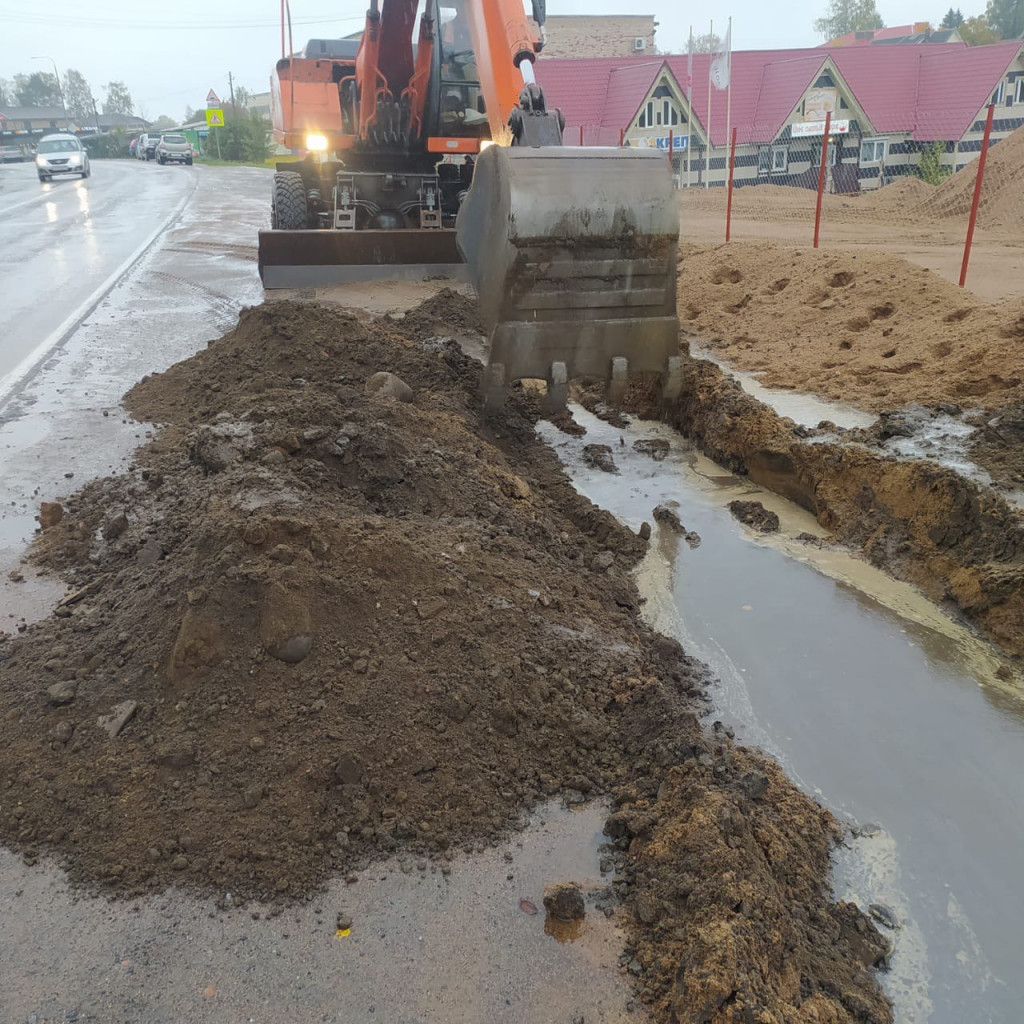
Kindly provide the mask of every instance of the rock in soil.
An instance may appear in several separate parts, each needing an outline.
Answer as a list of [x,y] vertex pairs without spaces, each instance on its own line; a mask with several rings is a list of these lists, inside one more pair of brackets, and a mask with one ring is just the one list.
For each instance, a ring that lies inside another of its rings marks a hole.
[[556,919],[562,921],[581,920],[585,915],[585,904],[582,890],[578,884],[574,882],[567,883],[553,883],[545,886],[543,896],[543,904],[547,913]]
[[633,448],[640,453],[648,455],[656,461],[663,461],[667,456],[670,450],[670,445],[668,441],[664,439],[639,439],[633,443]]
[[604,472],[616,474],[619,472],[614,460],[611,447],[603,444],[590,444],[583,447],[583,462]]
[[777,533],[781,525],[777,514],[767,509],[758,501],[748,501],[734,500],[729,503],[728,507],[734,518],[761,533]]
[[[628,927],[643,993],[662,1019],[708,1019],[729,1001],[788,1024],[819,1021],[892,1020],[875,981],[862,969],[874,956],[873,928],[861,914],[829,900],[829,854],[837,835],[829,815],[800,793],[771,762],[701,728],[704,668],[646,626],[629,569],[647,549],[644,541],[574,491],[554,454],[535,434],[535,402],[515,388],[500,418],[483,416],[479,367],[452,342],[437,344],[437,318],[472,320],[472,306],[458,295],[398,319],[357,319],[333,307],[285,302],[244,310],[237,327],[189,360],[146,378],[125,399],[134,416],[165,425],[126,473],[88,485],[67,500],[63,519],[43,532],[31,556],[44,570],[74,576],[75,600],[0,648],[4,741],[0,746],[0,840],[15,849],[59,856],[75,882],[126,896],[178,887],[279,903],[307,898],[333,876],[354,876],[382,857],[425,868],[449,851],[507,838],[537,802],[562,794],[608,794],[616,808],[607,827],[622,851],[621,889],[637,903]],[[416,402],[379,401],[364,383],[385,366],[414,390]],[[30,699],[50,673],[80,682],[70,709]],[[131,509],[130,543],[96,541],[99,529],[124,509]],[[217,427],[216,470],[194,457],[197,431]],[[763,786],[738,781],[759,771],[770,780]]]

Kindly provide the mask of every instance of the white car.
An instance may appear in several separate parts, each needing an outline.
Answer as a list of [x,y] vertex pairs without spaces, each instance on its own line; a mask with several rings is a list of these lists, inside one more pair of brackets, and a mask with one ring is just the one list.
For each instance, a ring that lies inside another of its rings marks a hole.
[[90,176],[90,165],[88,153],[75,136],[64,134],[51,134],[42,138],[37,145],[37,154],[35,159],[38,177],[42,183],[61,175],[77,175],[84,179]]

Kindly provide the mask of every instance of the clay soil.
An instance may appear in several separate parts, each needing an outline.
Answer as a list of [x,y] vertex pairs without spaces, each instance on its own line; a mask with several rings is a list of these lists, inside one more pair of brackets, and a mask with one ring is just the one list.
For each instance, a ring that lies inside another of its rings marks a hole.
[[[629,856],[621,881],[638,991],[660,1021],[888,1022],[892,1014],[868,969],[884,960],[886,944],[856,908],[830,900],[827,859],[839,833],[832,817],[797,791],[773,763],[699,723],[704,669],[642,624],[629,571],[645,543],[575,493],[550,450],[535,437],[530,397],[515,393],[502,421],[484,421],[478,397],[480,368],[442,337],[475,326],[472,307],[450,293],[403,319],[361,320],[330,307],[286,302],[244,311],[238,327],[197,356],[139,384],[126,399],[135,415],[164,425],[128,473],[90,485],[66,501],[63,519],[44,532],[33,557],[72,588],[55,615],[0,645],[0,838],[30,861],[53,855],[81,885],[120,896],[180,887],[285,902],[306,897],[332,875],[353,875],[386,853],[426,861],[510,832],[540,798],[609,795],[615,806],[607,833]],[[412,388],[411,403],[380,396],[366,382],[387,369]]]
[[1024,395],[1024,299],[992,305],[899,258],[867,253],[840,253],[783,247],[769,243],[735,243],[718,247],[686,247],[681,263],[678,293],[680,314],[689,335],[739,368],[754,371],[765,386],[808,392],[873,411],[889,410],[913,402],[997,408]]

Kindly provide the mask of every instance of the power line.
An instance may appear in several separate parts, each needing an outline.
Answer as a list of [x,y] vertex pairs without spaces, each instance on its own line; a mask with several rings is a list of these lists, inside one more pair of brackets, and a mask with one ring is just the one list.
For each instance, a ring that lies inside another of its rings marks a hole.
[[[275,28],[279,27],[279,21],[273,20],[242,22],[201,22],[191,21],[187,23],[149,22],[136,22],[117,19],[84,18],[71,16],[53,16],[31,13],[3,14],[4,21],[53,27],[88,28],[107,30],[111,29],[139,31],[181,31],[194,32],[244,30]],[[341,23],[363,20],[364,14],[342,17],[308,18],[293,19],[292,25],[308,26]]]

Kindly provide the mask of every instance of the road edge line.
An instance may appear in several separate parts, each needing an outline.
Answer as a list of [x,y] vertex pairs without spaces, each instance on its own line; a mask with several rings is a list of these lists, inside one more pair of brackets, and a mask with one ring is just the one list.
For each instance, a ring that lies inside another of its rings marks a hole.
[[0,380],[0,412],[14,398],[17,391],[29,382],[47,357],[69,339],[85,320],[147,253],[161,236],[181,215],[191,202],[199,186],[199,175],[194,175],[193,185],[179,205],[162,221],[136,250],[132,253],[53,331],[26,357],[12,370]]

